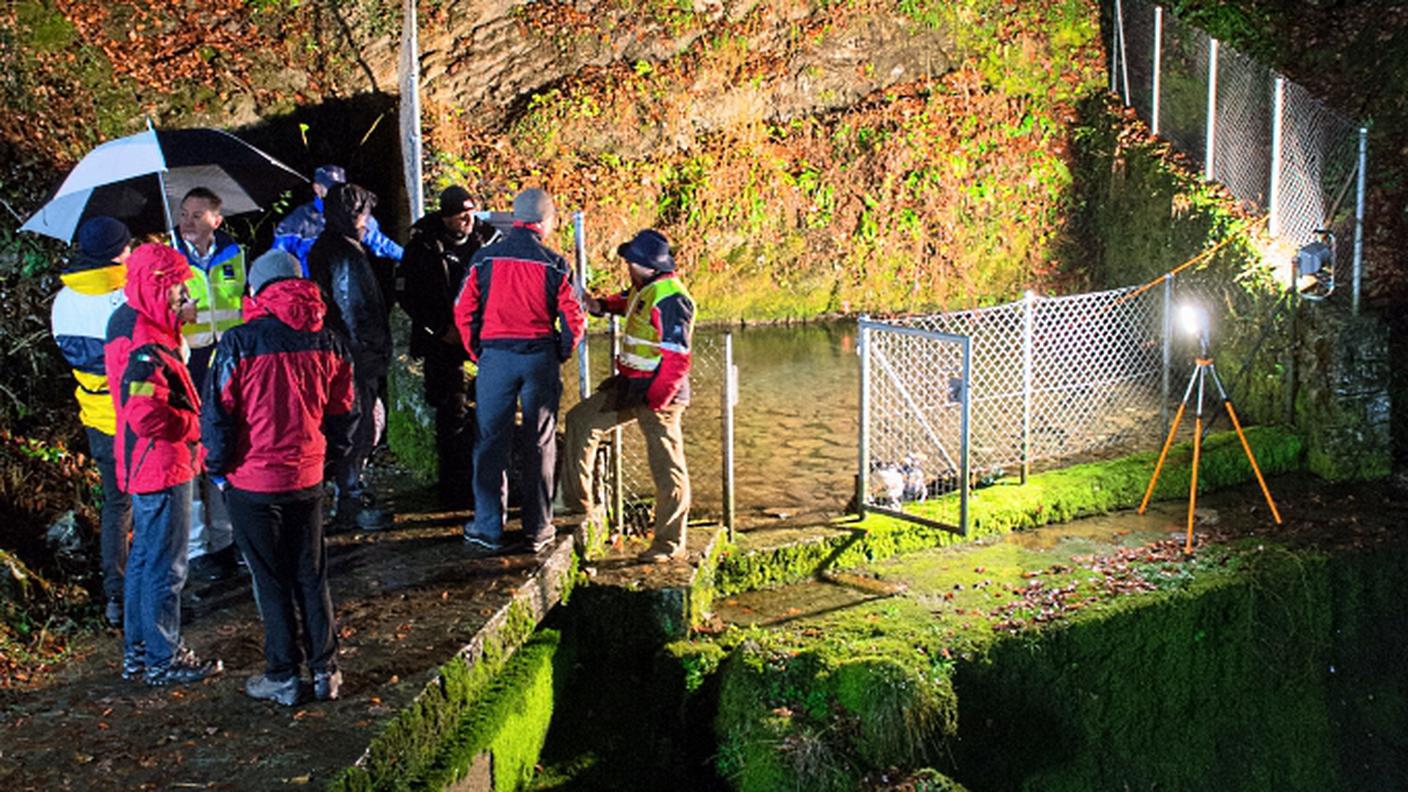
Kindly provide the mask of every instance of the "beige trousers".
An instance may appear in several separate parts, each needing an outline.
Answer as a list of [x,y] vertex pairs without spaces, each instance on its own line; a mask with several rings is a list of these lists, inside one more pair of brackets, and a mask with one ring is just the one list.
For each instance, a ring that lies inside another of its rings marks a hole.
[[672,405],[658,412],[643,406],[617,411],[610,409],[613,396],[609,390],[600,390],[568,411],[565,422],[566,469],[562,478],[564,504],[568,510],[589,513],[596,504],[590,503],[592,464],[599,446],[611,429],[633,422],[638,423],[645,437],[649,465],[656,493],[653,549],[675,552],[685,547],[686,527],[691,497],[690,482],[686,464],[682,432],[683,405]]

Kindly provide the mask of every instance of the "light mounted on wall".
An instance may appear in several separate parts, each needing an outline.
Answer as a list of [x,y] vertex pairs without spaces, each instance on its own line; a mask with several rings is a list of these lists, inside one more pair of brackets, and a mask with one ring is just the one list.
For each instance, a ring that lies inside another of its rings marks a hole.
[[1296,291],[1304,299],[1318,301],[1328,298],[1335,290],[1335,235],[1326,229],[1316,229],[1315,234],[1320,238],[1301,247],[1297,252],[1293,261]]

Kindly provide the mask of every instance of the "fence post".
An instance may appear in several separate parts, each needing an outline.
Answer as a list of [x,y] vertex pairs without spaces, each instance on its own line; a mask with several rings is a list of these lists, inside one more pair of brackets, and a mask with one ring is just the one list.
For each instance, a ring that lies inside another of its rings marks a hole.
[[865,517],[868,487],[869,452],[868,448],[870,416],[870,358],[868,316],[862,314],[858,323],[857,350],[859,357],[859,375],[858,470],[855,499],[858,517]]
[[1170,422],[1169,409],[1171,394],[1171,368],[1173,325],[1173,273],[1166,273],[1164,277],[1162,329],[1162,386],[1161,417],[1164,433],[1168,431]]
[[[623,441],[623,429],[619,424],[612,429],[610,473],[612,485],[612,512],[615,516],[618,528],[624,532],[625,526],[624,508]],[[621,338],[619,317],[612,315],[609,322],[609,335],[612,362],[616,359],[620,352]]]
[[735,491],[734,468],[734,408],[737,402],[738,387],[736,367],[733,362],[733,332],[725,332],[724,337],[724,374],[722,388],[722,463],[723,501],[724,521],[729,542],[733,542],[735,537]]
[[960,432],[960,514],[959,523],[960,535],[967,537],[969,527],[970,495],[972,487],[970,459],[971,377],[971,350],[972,340],[971,336],[962,336],[963,363]]
[[1367,152],[1367,139],[1368,131],[1366,127],[1360,127],[1359,134],[1355,219],[1353,253],[1352,286],[1352,313],[1358,316],[1360,307],[1363,234],[1365,203]]
[[1219,43],[1217,39],[1209,37],[1207,111],[1204,176],[1207,181],[1214,180],[1214,167],[1216,124],[1217,86],[1217,78]]
[[1272,110],[1270,181],[1268,192],[1268,232],[1274,237],[1280,234],[1280,208],[1279,204],[1282,152],[1282,121],[1284,106],[1284,78],[1278,75],[1274,80]]
[[1157,136],[1160,132],[1160,93],[1161,71],[1163,11],[1162,6],[1155,6],[1152,65],[1151,133]]
[[1123,94],[1124,103],[1127,107],[1133,103],[1129,85],[1128,70],[1128,58],[1125,38],[1121,0],[1116,0],[1115,4],[1116,14],[1116,28],[1118,37],[1120,57],[1120,70],[1124,89]]
[[1020,445],[1021,459],[1020,482],[1026,485],[1030,472],[1031,450],[1030,446],[1031,434],[1031,419],[1033,375],[1034,315],[1037,299],[1035,293],[1029,290],[1025,294],[1023,306],[1022,375],[1022,421]]
[[[574,228],[575,273],[578,296],[584,293],[588,274],[586,248],[584,211],[575,211],[572,216]],[[579,397],[584,400],[591,394],[588,340],[585,333],[578,347]]]
[[422,138],[422,127],[420,113],[420,81],[417,0],[403,0],[402,46],[398,65],[400,88],[399,131],[402,145],[403,173],[411,218],[420,218],[424,213],[424,192]]

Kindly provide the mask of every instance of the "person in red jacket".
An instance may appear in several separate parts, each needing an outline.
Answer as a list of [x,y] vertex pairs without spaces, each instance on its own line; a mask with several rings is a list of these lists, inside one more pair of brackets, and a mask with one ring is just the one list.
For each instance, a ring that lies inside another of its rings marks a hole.
[[616,363],[617,375],[603,382],[598,391],[571,409],[566,416],[567,471],[562,485],[566,510],[580,514],[585,524],[600,520],[599,507],[590,502],[591,464],[599,444],[611,428],[636,421],[645,435],[648,460],[656,491],[653,543],[640,560],[655,563],[682,557],[686,552],[686,527],[691,494],[682,433],[682,416],[690,397],[688,378],[695,307],[691,297],[675,273],[675,263],[666,237],[652,229],[645,229],[617,250],[626,263],[631,286],[628,290],[599,299],[587,296],[584,305],[594,314],[611,313],[625,316],[624,339]]
[[351,355],[342,340],[324,325],[326,309],[317,283],[302,278],[299,260],[278,248],[259,256],[250,269],[241,325],[229,329],[220,340],[212,361],[208,397],[201,416],[209,476],[225,494],[233,518],[235,543],[251,569],[256,603],[265,629],[266,672],[247,679],[246,694],[292,707],[300,695],[300,651],[296,615],[300,616],[316,699],[337,699],[341,680],[336,661],[337,641],[328,584],[321,507],[325,459],[336,464],[351,452],[357,407]]
[[181,324],[194,319],[195,309],[185,282],[190,276],[190,266],[181,254],[163,245],[144,244],[130,254],[124,291],[128,301],[114,312],[108,323],[104,352],[106,373],[116,412],[115,463],[119,488],[131,495],[134,533],[124,584],[124,643],[123,678],[132,679],[142,674],[149,686],[197,682],[224,669],[219,661],[203,662],[182,645],[180,637],[180,594],[186,580],[193,479],[200,473],[198,396],[186,366]]
[[502,533],[506,511],[505,474],[516,409],[521,401],[525,442],[521,497],[523,533],[529,551],[537,552],[553,542],[552,505],[556,459],[555,428],[561,393],[560,367],[585,333],[585,319],[566,260],[542,242],[555,228],[556,210],[548,193],[532,187],[516,196],[513,206],[514,226],[498,241],[475,252],[454,308],[454,320],[469,356],[480,365],[476,382],[476,415],[479,438],[473,457],[474,519],[465,526],[465,542],[471,555],[495,555],[504,549]]

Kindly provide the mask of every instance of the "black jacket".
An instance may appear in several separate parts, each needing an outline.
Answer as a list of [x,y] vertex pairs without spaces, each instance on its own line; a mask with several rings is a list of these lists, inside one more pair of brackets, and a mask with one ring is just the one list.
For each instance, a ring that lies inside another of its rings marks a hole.
[[359,242],[330,230],[320,235],[308,254],[310,276],[319,286],[328,310],[326,324],[346,340],[353,356],[357,380],[364,382],[386,376],[392,351],[392,342],[385,302],[366,251]]
[[454,328],[453,307],[468,269],[470,258],[495,235],[495,228],[476,219],[469,233],[462,239],[455,239],[446,229],[440,215],[432,214],[422,218],[412,226],[397,278],[399,302],[412,320],[409,351],[412,357],[422,358],[433,350],[468,359],[462,343],[446,344],[440,340],[445,332]]

